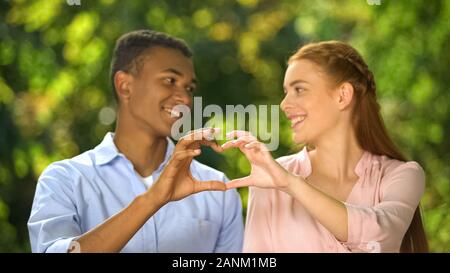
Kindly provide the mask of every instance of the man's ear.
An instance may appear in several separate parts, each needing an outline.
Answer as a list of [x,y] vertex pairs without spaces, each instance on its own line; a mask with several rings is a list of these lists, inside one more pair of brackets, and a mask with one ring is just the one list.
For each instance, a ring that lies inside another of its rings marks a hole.
[[132,91],[131,89],[132,75],[127,73],[123,71],[117,71],[114,76],[114,82],[116,93],[119,99],[119,101],[126,101],[130,98]]
[[343,82],[339,87],[337,91],[338,91],[338,95],[337,97],[338,101],[339,109],[342,110],[346,109],[351,103],[354,95],[354,90],[353,85],[348,82]]

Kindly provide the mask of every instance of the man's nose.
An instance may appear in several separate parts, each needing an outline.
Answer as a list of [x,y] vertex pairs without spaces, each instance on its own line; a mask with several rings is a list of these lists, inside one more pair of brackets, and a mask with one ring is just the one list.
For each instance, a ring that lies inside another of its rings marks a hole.
[[190,105],[192,101],[192,97],[191,93],[183,88],[178,90],[174,93],[174,97],[177,104],[179,104]]

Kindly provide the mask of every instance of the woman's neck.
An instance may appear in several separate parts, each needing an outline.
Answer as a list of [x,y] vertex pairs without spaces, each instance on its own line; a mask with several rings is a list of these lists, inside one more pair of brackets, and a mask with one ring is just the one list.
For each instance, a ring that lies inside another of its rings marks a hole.
[[330,177],[337,181],[344,182],[356,176],[355,171],[356,166],[361,159],[364,151],[360,146],[352,129],[347,130],[337,130],[329,134],[322,138],[314,144],[315,149],[309,152],[312,168],[314,173],[319,173],[328,177]]

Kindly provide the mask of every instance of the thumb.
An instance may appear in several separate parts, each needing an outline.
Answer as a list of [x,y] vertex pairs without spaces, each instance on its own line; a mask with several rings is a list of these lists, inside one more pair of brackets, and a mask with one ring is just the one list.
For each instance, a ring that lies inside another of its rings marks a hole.
[[237,188],[242,187],[251,186],[253,185],[252,181],[249,176],[245,177],[232,180],[227,183],[226,184],[226,188],[229,189]]
[[195,181],[194,184],[194,193],[196,193],[204,191],[225,191],[226,189],[225,183],[221,181],[215,181],[211,180],[209,181]]

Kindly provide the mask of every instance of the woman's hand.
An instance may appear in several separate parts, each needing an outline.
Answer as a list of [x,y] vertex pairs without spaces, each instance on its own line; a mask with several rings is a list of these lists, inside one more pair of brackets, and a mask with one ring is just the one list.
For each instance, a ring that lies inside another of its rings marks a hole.
[[289,173],[275,161],[264,144],[260,142],[248,132],[244,131],[233,131],[227,134],[227,138],[232,138],[237,137],[237,139],[229,141],[222,145],[223,150],[236,147],[244,154],[251,164],[251,172],[249,176],[233,180],[226,184],[227,189],[249,186],[254,186],[264,188],[274,188],[285,191],[289,185],[288,180]]
[[152,194],[152,196],[157,198],[160,202],[163,205],[171,201],[176,201],[184,198],[192,194],[207,190],[222,191],[227,190],[224,181],[199,181],[194,178],[190,171],[190,165],[194,157],[201,154],[200,145],[204,145],[209,146],[217,152],[221,152],[224,150],[213,140],[215,129],[199,129],[187,135],[180,139],[176,146],[172,156],[163,170],[160,176],[153,186],[149,190]]

